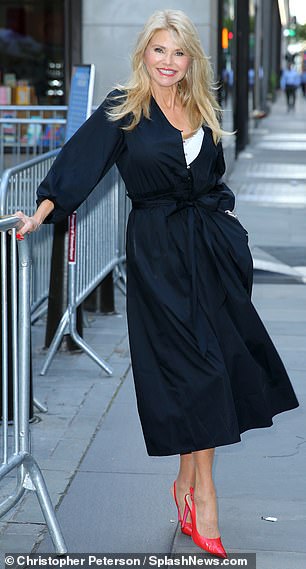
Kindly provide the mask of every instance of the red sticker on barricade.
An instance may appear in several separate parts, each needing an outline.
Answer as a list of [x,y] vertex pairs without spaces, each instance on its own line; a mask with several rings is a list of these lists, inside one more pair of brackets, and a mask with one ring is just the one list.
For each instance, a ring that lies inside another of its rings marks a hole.
[[69,224],[68,257],[68,262],[71,263],[76,263],[76,212],[73,212],[69,217]]

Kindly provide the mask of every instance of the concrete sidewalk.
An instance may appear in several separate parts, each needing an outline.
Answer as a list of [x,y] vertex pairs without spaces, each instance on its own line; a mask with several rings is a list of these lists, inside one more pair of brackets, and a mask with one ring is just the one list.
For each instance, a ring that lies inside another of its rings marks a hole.
[[[305,409],[302,405],[306,395],[306,288],[301,280],[306,266],[305,234],[306,228],[305,150],[306,146],[306,102],[299,99],[296,111],[287,115],[283,99],[274,104],[271,115],[260,123],[247,150],[240,155],[229,183],[237,197],[237,212],[241,221],[248,229],[255,264],[265,261],[271,265],[261,265],[274,271],[255,274],[253,301],[273,339],[286,366],[301,404],[300,408],[275,417],[273,428],[253,430],[243,434],[241,444],[217,448],[216,452],[215,477],[219,500],[220,527],[225,548],[230,552],[257,552],[257,569],[304,569],[306,561],[305,531],[306,527],[304,474],[306,467]],[[48,415],[36,414],[41,420],[32,425],[34,454],[43,470],[70,552],[145,552],[175,553],[201,551],[177,529],[176,512],[169,490],[177,471],[178,457],[147,457],[137,414],[129,357],[124,298],[118,291],[116,301],[118,314],[110,316],[95,315],[85,333],[86,338],[114,369],[114,376],[110,379],[85,355],[58,354],[45,378],[38,375],[44,356],[41,350],[44,322],[34,326],[35,395],[48,405]],[[28,493],[19,506],[0,523],[1,552],[52,552],[53,548],[34,494]],[[263,521],[262,517],[272,516],[278,519],[275,523]]]
[[[300,408],[274,417],[274,427],[249,431],[242,435],[242,444],[216,449],[215,477],[219,501],[220,529],[227,552],[257,552],[257,569],[303,569],[306,565],[306,502],[305,481],[306,459],[306,420],[305,411],[306,383],[306,287],[302,280],[306,275],[306,100],[299,99],[295,112],[287,113],[282,95],[273,106],[271,114],[259,124],[252,134],[252,142],[239,157],[228,183],[237,196],[236,211],[241,222],[247,228],[255,266],[267,270],[255,272],[255,283],[253,291],[253,301],[285,364],[300,403]],[[198,550],[190,541],[177,530],[173,549],[177,552]],[[261,517],[277,517],[277,522],[264,521]]]

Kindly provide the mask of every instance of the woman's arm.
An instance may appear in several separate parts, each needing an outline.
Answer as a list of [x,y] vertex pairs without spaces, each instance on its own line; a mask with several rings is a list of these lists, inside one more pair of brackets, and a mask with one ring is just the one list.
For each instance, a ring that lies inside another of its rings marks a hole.
[[99,107],[62,148],[46,176],[41,182],[37,190],[37,210],[32,217],[28,217],[22,212],[15,213],[22,219],[23,226],[19,234],[35,231],[43,223],[56,223],[64,219],[78,208],[119,157],[124,145],[124,136],[119,124],[109,120],[106,112],[112,98],[111,92]]
[[45,218],[44,223],[56,223],[64,219],[78,208],[117,160],[124,148],[124,134],[118,122],[111,122],[108,118],[107,113],[112,97],[110,93],[100,106],[69,140],[63,147],[55,160],[46,176],[37,189],[37,207],[47,198],[54,203],[54,208],[49,215]]
[[40,226],[44,221],[49,214],[53,211],[54,207],[54,203],[48,199],[44,199],[41,203],[33,216],[29,216],[25,215],[22,211],[18,211],[14,214],[21,219],[22,225],[19,230],[19,235],[23,237],[26,233],[30,233],[39,229]]

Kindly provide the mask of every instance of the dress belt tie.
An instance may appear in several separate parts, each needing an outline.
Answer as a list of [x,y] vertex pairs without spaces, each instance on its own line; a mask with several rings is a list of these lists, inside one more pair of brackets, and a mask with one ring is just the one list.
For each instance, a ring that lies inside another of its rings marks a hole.
[[[214,196],[207,194],[190,195],[190,192],[188,196],[169,196],[152,199],[132,200],[133,208],[138,209],[157,207],[171,205],[177,206],[165,216],[168,221],[182,211],[188,209],[188,238],[192,294],[191,301],[191,313],[192,323],[200,349],[205,354],[207,347],[207,339],[200,330],[198,316],[197,274],[199,270],[197,263],[195,231],[196,231],[196,211],[201,222],[204,240],[207,248],[208,258],[212,261],[207,268],[206,277],[207,280],[205,309],[212,323],[214,319],[213,311],[218,309],[223,303],[227,294],[226,288],[224,287],[222,277],[218,269],[219,263],[214,250],[211,237],[211,231],[215,225],[210,214],[218,210],[218,199]],[[200,214],[205,211],[205,216]]]

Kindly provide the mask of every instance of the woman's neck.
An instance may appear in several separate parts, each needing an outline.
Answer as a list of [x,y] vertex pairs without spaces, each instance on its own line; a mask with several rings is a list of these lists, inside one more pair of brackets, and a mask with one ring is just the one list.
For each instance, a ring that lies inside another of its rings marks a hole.
[[178,105],[178,96],[177,85],[168,88],[158,87],[160,86],[151,85],[151,91],[153,96],[157,103],[162,107],[169,110],[174,110]]

